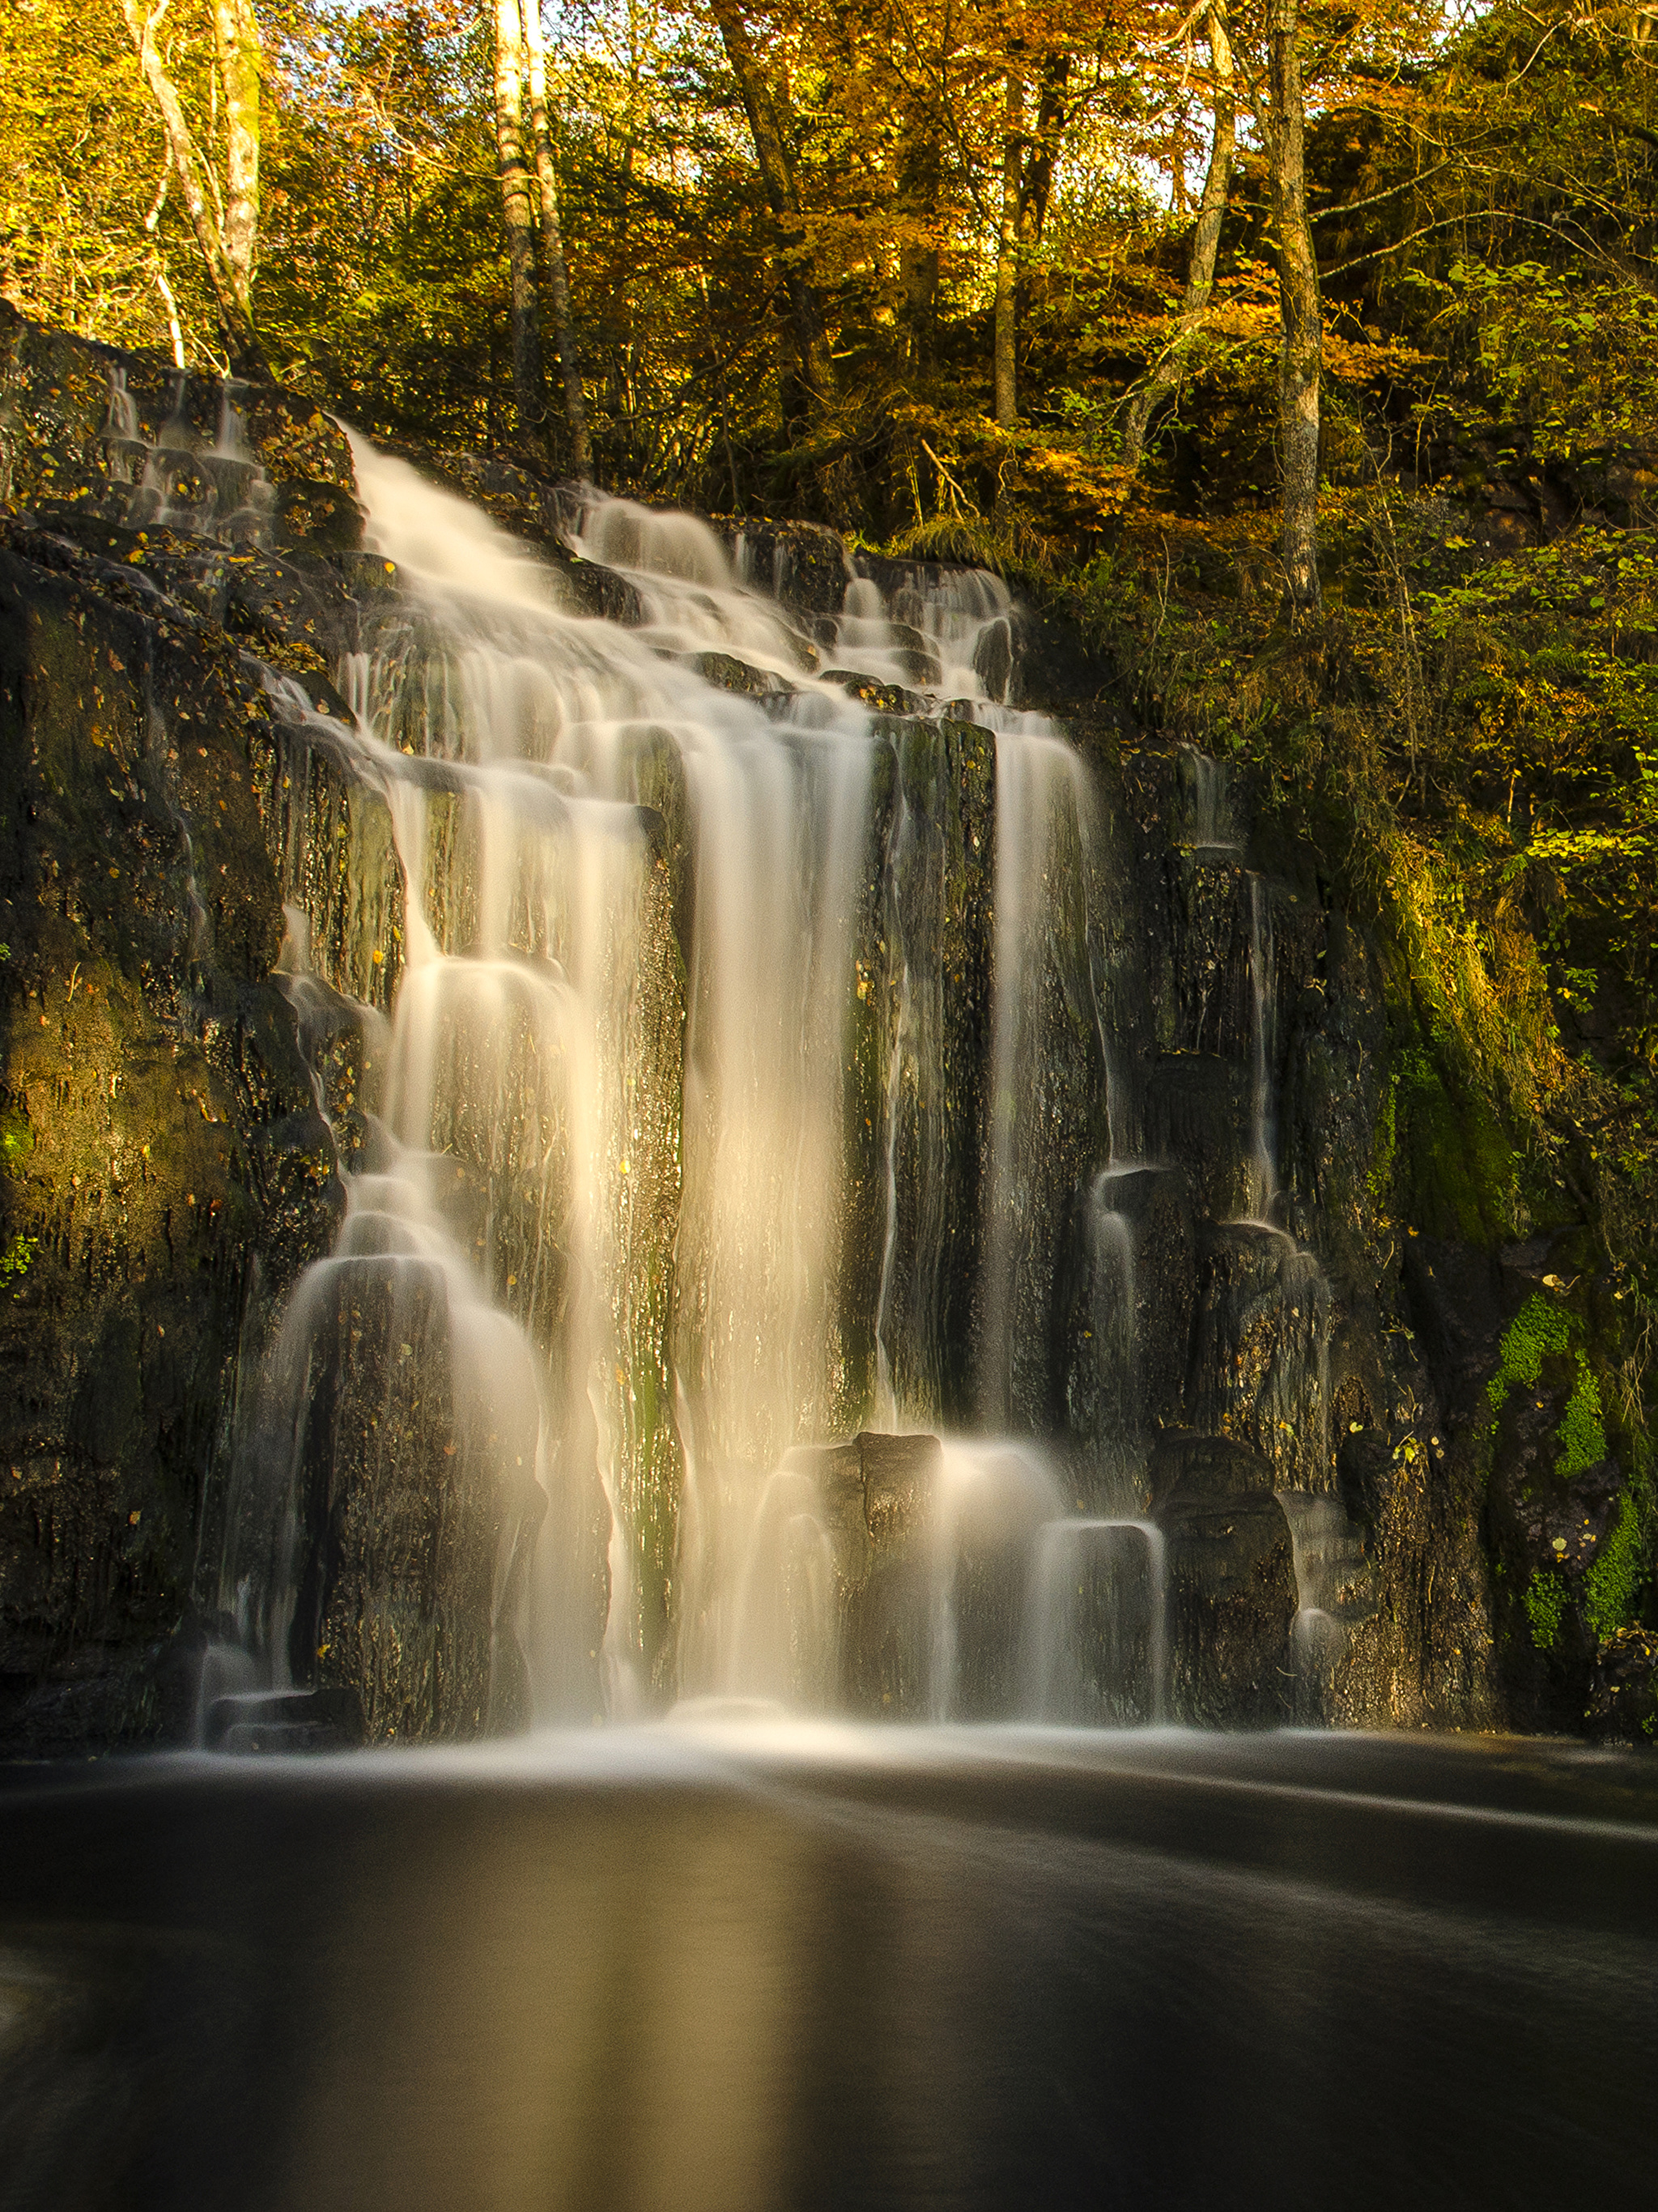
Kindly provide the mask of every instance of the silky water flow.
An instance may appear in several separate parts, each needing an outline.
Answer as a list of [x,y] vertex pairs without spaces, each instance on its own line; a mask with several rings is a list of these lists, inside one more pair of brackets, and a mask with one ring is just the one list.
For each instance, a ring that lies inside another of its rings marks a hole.
[[[1151,1720],[1165,1711],[1163,1555],[1114,1437],[1096,1439],[1114,1518],[1071,1512],[1078,1477],[1035,1441],[1056,1262],[1073,1191],[1110,1158],[1095,932],[1102,843],[1084,763],[1053,722],[1011,706],[1013,607],[999,579],[915,565],[887,590],[849,573],[840,613],[807,617],[745,585],[708,525],[593,494],[568,515],[570,549],[632,595],[628,624],[580,611],[567,579],[452,494],[354,438],[367,541],[392,580],[364,650],[339,673],[349,726],[289,697],[311,744],[381,802],[402,897],[384,911],[353,875],[351,920],[325,976],[297,886],[285,981],[313,1062],[352,1031],[355,1091],[318,1084],[341,1147],[347,1207],[335,1253],[301,1279],[264,1371],[232,1501],[221,1602],[236,1632],[209,1670],[213,1735],[236,1741],[274,1695],[355,1683],[369,1735],[454,1734],[688,1698],[765,1698],[829,1710],[845,1701],[847,1590],[895,1537],[917,1651],[900,1707],[939,1718],[1029,1710]],[[897,1510],[865,1479],[851,1510],[811,1450],[868,1431],[944,1433],[934,1470]],[[1105,1271],[1119,1413],[1132,1400],[1133,1259],[1096,1191],[1085,1209]],[[965,1089],[961,967],[978,962],[982,1039]],[[1104,1650],[1076,1673],[1062,1622]],[[746,691],[724,688],[707,655],[739,662]],[[902,687],[900,713],[862,702],[874,685]]]

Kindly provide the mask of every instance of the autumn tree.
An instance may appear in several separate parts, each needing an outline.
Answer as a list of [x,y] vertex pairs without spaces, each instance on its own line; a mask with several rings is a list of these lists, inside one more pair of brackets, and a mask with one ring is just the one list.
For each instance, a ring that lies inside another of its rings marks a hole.
[[1157,410],[1179,388],[1204,329],[1212,291],[1236,147],[1236,91],[1224,0],[1212,0],[1206,20],[1212,79],[1212,137],[1208,165],[1189,250],[1186,289],[1172,328],[1153,360],[1145,380],[1131,396],[1124,415],[1121,457],[1131,476],[1140,468],[1149,428]]
[[260,97],[264,52],[252,0],[212,0],[214,85],[223,111],[224,176],[222,189],[203,159],[162,51],[161,37],[172,0],[149,8],[145,0],[120,0],[141,70],[164,123],[169,168],[179,186],[215,300],[222,340],[232,368],[240,374],[268,376],[269,368],[253,323],[252,291],[258,255],[259,214]]
[[591,471],[591,454],[580,358],[575,337],[562,234],[556,173],[548,119],[544,39],[540,16],[540,0],[522,0],[525,35],[527,89],[537,191],[541,260],[551,302],[560,363],[572,465],[578,477],[586,478]]
[[835,397],[835,380],[820,291],[805,225],[786,74],[756,48],[738,0],[710,0],[710,7],[747,118],[761,183],[775,228],[777,255],[788,301],[799,389],[809,410],[822,410]]
[[1268,0],[1266,33],[1269,88],[1264,114],[1271,190],[1272,244],[1278,275],[1282,336],[1278,414],[1281,503],[1280,554],[1291,604],[1303,609],[1317,606],[1320,596],[1317,537],[1322,355],[1322,327],[1318,268],[1308,213],[1304,148],[1306,116],[1299,47],[1300,16],[1297,0]]
[[527,57],[519,0],[490,0],[495,37],[495,152],[511,285],[511,357],[519,445],[528,458],[544,465],[548,459],[545,437],[546,404],[534,238],[534,205],[531,194],[529,143],[525,109]]

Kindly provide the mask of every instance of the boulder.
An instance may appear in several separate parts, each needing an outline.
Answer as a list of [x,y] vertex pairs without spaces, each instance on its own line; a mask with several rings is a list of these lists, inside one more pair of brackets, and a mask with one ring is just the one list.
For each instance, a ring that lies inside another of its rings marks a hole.
[[931,1435],[886,1435],[865,1431],[845,1443],[795,1448],[784,1462],[814,1480],[835,1559],[840,1638],[840,1703],[857,1712],[887,1717],[919,1717],[926,1711],[931,1677],[932,1593],[931,1517],[942,1464],[940,1441]]

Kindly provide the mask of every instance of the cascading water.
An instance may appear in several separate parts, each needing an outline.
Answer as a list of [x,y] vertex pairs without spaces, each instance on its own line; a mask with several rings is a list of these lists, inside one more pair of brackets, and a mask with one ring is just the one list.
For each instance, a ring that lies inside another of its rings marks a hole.
[[[1146,1502],[1135,1224],[1112,1193],[1157,1188],[1162,1171],[1115,1160],[1098,963],[1108,837],[1084,758],[1050,720],[1012,706],[1014,609],[998,579],[919,565],[850,578],[838,614],[808,616],[738,583],[728,551],[705,524],[588,493],[569,508],[572,568],[532,555],[469,504],[354,439],[367,542],[395,581],[365,613],[361,650],[337,672],[351,726],[298,699],[288,866],[300,920],[288,986],[340,1149],[348,1199],[338,1249],[299,1284],[270,1361],[230,1517],[224,1601],[270,1696],[354,1685],[369,1734],[463,1732],[518,1715],[625,1714],[679,1695],[982,1718],[1019,1711],[1147,1722],[1168,1710],[1170,1565]],[[317,860],[317,776],[350,787],[344,872]],[[1220,776],[1197,777],[1199,826],[1230,853],[1230,814]],[[1080,1396],[1055,1368],[1067,1329],[1087,1351]]]
[[1251,1216],[1269,1221],[1278,1189],[1277,1142],[1273,1074],[1276,1050],[1277,1000],[1273,973],[1274,945],[1270,902],[1263,878],[1252,872],[1248,878],[1249,908],[1249,975],[1252,1005],[1250,1114]]
[[1145,1518],[1065,1517],[1048,1522],[1041,1531],[1033,1561],[1028,1613],[1026,1711],[1039,1717],[1092,1723],[1160,1723],[1168,1714],[1167,1548],[1163,1529]]
[[187,377],[180,371],[173,378],[172,410],[153,444],[143,439],[123,368],[110,368],[106,444],[113,480],[134,487],[125,499],[125,520],[131,527],[163,526],[243,547],[266,543],[276,495],[261,462],[248,443],[243,410],[248,387],[229,378],[220,384],[217,433],[209,443],[185,419]]
[[1339,1498],[1327,1493],[1283,1489],[1278,1498],[1291,1534],[1297,1608],[1294,1622],[1293,1644],[1301,1702],[1309,1718],[1322,1717],[1333,1674],[1346,1651],[1350,1628],[1375,1611],[1361,1533],[1350,1520]]

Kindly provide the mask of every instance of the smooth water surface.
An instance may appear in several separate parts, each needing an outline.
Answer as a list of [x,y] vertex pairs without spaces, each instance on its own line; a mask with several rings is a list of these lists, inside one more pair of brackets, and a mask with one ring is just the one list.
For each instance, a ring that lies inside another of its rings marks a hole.
[[66,2211],[520,2211],[520,2208],[1059,2207],[1556,2205],[1651,2202],[1658,2014],[1658,1765],[1559,1747],[1443,1740],[802,1726],[711,1709],[665,1726],[441,1752],[265,1760],[170,1759],[9,1772],[0,1801],[0,2205]]

